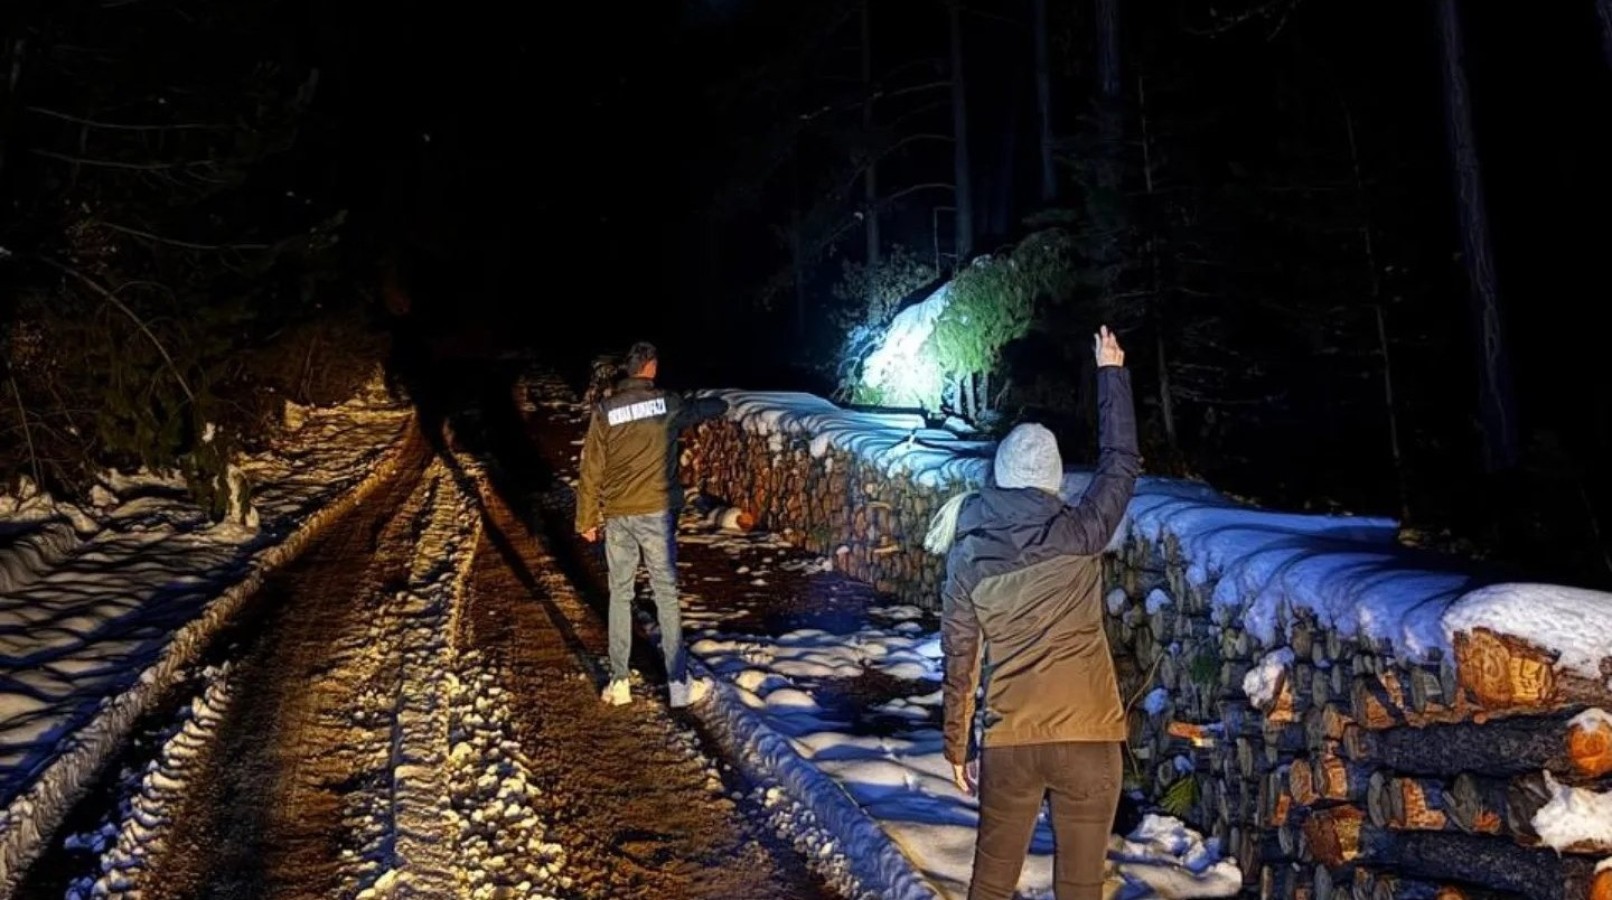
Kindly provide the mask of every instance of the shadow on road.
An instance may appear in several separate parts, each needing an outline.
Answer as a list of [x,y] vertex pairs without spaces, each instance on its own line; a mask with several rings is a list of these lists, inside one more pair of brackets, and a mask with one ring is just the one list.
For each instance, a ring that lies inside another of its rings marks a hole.
[[[553,495],[567,489],[537,443],[521,404],[521,377],[531,365],[521,358],[441,358],[431,352],[431,343],[422,333],[399,333],[388,376],[414,403],[422,435],[478,506],[486,536],[534,601],[539,602],[590,675],[602,686],[606,675],[604,662],[591,653],[563,614],[553,607],[542,584],[523,562],[516,541],[543,541],[559,567],[589,607],[602,621],[608,614],[608,597],[604,587],[602,545],[586,545],[575,535],[568,508]],[[483,463],[487,487],[524,527],[525,534],[509,534],[487,508],[475,482],[454,454],[470,454]],[[664,681],[664,665],[643,640],[633,642],[632,666],[656,680]]]

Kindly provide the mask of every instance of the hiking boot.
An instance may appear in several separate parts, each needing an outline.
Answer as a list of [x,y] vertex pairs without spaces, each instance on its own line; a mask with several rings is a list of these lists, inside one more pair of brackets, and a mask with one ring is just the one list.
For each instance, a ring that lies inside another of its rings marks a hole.
[[606,687],[601,694],[601,700],[607,704],[614,706],[628,705],[631,701],[630,685],[627,679],[613,679]]
[[693,681],[669,682],[669,700],[671,708],[683,708],[702,701],[710,694],[710,685],[702,679],[697,679]]

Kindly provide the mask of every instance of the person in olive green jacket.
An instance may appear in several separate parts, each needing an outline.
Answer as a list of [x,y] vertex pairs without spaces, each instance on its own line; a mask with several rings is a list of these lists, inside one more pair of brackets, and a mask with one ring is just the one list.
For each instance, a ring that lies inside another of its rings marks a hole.
[[713,397],[690,401],[654,385],[659,358],[653,345],[642,341],[630,349],[626,365],[627,377],[618,382],[613,392],[594,407],[582,453],[575,528],[589,542],[600,540],[602,527],[610,588],[608,624],[611,677],[600,698],[615,706],[631,702],[628,663],[635,578],[640,559],[647,568],[654,597],[671,706],[682,707],[700,700],[708,686],[689,681],[682,639],[676,572],[676,519],[683,495],[678,476],[678,433],[686,427],[726,411],[726,402]]
[[[1126,738],[1126,721],[1102,621],[1101,557],[1130,502],[1139,465],[1130,382],[1118,342],[1105,326],[1096,337],[1100,456],[1095,474],[1078,502],[1065,505],[1060,496],[1064,470],[1055,437],[1040,424],[1019,425],[999,443],[993,466],[993,484],[965,498],[955,510],[955,527],[940,540],[950,545],[943,593],[944,719],[945,753],[961,791],[980,794],[980,817],[969,900],[1012,897],[1043,801],[1049,794],[1055,838],[1055,893],[1058,900],[1101,898],[1107,844],[1121,788],[1121,742]],[[982,659],[989,673],[983,715],[983,744],[977,761],[970,753]]]

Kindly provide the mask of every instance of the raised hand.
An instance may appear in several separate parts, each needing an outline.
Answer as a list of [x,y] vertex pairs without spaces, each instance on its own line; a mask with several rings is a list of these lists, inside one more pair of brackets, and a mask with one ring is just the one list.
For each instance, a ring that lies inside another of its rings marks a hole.
[[1098,367],[1117,366],[1124,366],[1124,351],[1120,346],[1114,333],[1109,330],[1106,325],[1100,327],[1099,331],[1094,337],[1094,355]]

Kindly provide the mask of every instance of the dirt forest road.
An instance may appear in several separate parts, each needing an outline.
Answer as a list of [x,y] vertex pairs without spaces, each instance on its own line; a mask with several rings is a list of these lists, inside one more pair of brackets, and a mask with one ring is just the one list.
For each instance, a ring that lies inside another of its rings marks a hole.
[[[750,804],[746,787],[698,738],[691,716],[666,708],[663,684],[639,684],[628,708],[603,707],[596,682],[607,642],[591,584],[550,545],[540,497],[558,484],[531,456],[485,466],[499,473],[497,491],[479,479],[480,465],[415,436],[394,478],[271,579],[224,652],[229,701],[204,747],[185,760],[189,777],[175,800],[149,823],[162,834],[124,884],[145,900],[238,900],[412,897],[714,898],[808,900],[833,896],[794,850],[772,835]],[[62,898],[66,880],[59,858],[50,877],[36,878],[22,896]],[[105,853],[72,875],[82,889],[105,867]],[[498,441],[482,440],[481,457],[498,451]]]
[[269,607],[260,637],[237,663],[233,678],[240,697],[222,723],[205,764],[172,817],[177,826],[165,852],[155,860],[146,895],[153,898],[308,898],[341,896],[339,861],[358,837],[343,819],[349,796],[380,789],[386,776],[387,756],[361,752],[385,742],[386,722],[363,726],[353,714],[366,692],[385,693],[385,674],[398,663],[366,652],[370,633],[366,614],[378,607],[384,594],[406,579],[414,552],[411,540],[424,500],[421,489],[427,458],[425,441],[411,440],[397,476],[372,499],[336,525],[301,560],[271,580],[261,601]]
[[664,706],[663,685],[635,685],[635,703],[625,708],[609,708],[599,702],[596,675],[579,667],[578,658],[599,659],[606,653],[606,630],[540,538],[530,536],[506,504],[494,497],[468,589],[463,623],[468,645],[480,647],[509,678],[510,689],[524,701],[515,708],[517,735],[537,761],[551,829],[549,839],[565,847],[579,898],[807,898],[827,896],[799,858],[765,832],[726,792],[722,777],[706,760],[693,733]]

